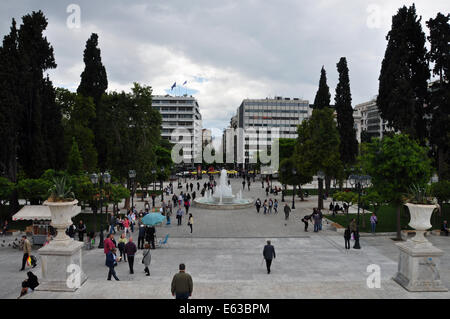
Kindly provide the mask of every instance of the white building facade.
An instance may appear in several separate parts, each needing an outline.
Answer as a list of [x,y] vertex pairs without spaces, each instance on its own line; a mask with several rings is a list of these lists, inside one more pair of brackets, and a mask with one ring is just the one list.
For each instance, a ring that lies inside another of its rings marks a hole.
[[[202,119],[198,102],[193,96],[184,96],[156,95],[152,97],[152,107],[160,112],[162,117],[162,125],[161,132],[162,138],[167,139],[173,143],[180,143],[182,146],[183,163],[187,166],[193,167],[196,159],[201,158],[202,150]],[[182,134],[177,134],[178,131],[182,131]]]
[[[297,126],[305,119],[310,117],[312,112],[308,101],[297,98],[292,98],[274,97],[276,98],[254,99],[244,99],[237,110],[237,114],[232,118],[230,127],[224,131],[225,137],[222,139],[225,141],[224,150],[228,155],[233,149],[234,157],[244,170],[252,164],[256,162],[258,150],[264,152],[271,152],[272,148],[273,142],[279,138],[297,138]],[[236,129],[241,129],[243,134],[235,134]]]

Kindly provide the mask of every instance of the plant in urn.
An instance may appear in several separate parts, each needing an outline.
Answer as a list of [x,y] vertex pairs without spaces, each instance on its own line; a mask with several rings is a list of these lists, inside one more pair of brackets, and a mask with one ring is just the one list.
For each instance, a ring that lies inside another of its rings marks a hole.
[[432,245],[424,236],[425,232],[432,227],[430,222],[432,214],[435,208],[440,209],[440,206],[438,205],[430,194],[429,188],[421,187],[414,184],[410,189],[410,191],[406,198],[405,197],[407,203],[404,205],[408,207],[410,214],[410,219],[409,226],[416,230],[416,235],[410,240],[416,245]]
[[71,187],[68,187],[66,177],[63,176],[59,178],[55,177],[53,180],[54,184],[50,190],[51,196],[43,204],[49,207],[51,214],[51,224],[57,231],[57,235],[54,239],[55,244],[63,244],[72,240],[65,232],[68,226],[72,224],[71,218],[77,214],[76,205],[79,202],[74,198],[74,194],[71,190]]

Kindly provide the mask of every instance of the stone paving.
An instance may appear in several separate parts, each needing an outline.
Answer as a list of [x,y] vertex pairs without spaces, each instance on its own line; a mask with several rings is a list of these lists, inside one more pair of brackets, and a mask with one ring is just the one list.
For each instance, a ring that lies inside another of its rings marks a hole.
[[[152,250],[151,277],[144,276],[140,251],[135,261],[135,275],[128,274],[128,263],[119,263],[116,271],[121,281],[106,281],[107,269],[104,265],[103,249],[95,249],[83,251],[84,269],[89,279],[76,293],[34,292],[24,298],[171,298],[170,283],[181,262],[185,264],[194,281],[194,292],[192,298],[354,298],[450,298],[450,293],[410,293],[391,280],[397,269],[398,249],[388,236],[361,237],[362,250],[345,251],[342,235],[328,229],[328,225],[324,225],[324,230],[318,233],[303,231],[303,224],[298,220],[306,214],[310,214],[317,201],[317,197],[311,197],[305,202],[296,201],[296,207],[288,221],[284,220],[280,195],[277,196],[280,203],[279,213],[269,215],[257,214],[255,208],[236,211],[204,210],[194,206],[189,210],[194,216],[194,231],[191,235],[184,219],[182,226],[177,226],[176,221],[169,226],[164,225],[156,227],[159,240],[166,234],[170,235],[168,247]],[[22,253],[11,248],[0,248],[0,298],[16,298],[20,291],[20,284],[27,274],[19,271]],[[445,252],[441,262],[441,277],[445,286],[450,287],[450,238],[430,236],[430,241]],[[271,239],[277,254],[272,266],[272,273],[267,275],[261,252],[267,238]],[[370,263],[381,267],[381,288],[368,288],[366,282],[368,276],[367,267]],[[251,191],[243,191],[243,197],[266,199],[260,182],[252,183]],[[233,189],[237,190],[242,180],[233,180]],[[40,277],[40,264],[32,271]],[[135,200],[139,210],[143,203]],[[292,197],[286,197],[287,202],[291,205]]]

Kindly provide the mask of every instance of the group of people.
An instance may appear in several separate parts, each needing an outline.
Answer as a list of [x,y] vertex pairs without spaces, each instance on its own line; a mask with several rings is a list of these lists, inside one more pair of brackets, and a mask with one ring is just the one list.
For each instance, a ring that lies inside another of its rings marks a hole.
[[[273,210],[274,214],[278,214],[278,212],[279,204],[277,199],[272,200],[270,197],[268,200],[266,198],[262,204],[261,201],[258,197],[256,201],[255,200],[255,205],[257,213],[260,213],[261,208],[263,208],[263,213],[264,215],[268,214],[272,214]],[[285,220],[288,220],[291,209],[287,203],[286,203],[283,210],[284,210],[285,216]]]
[[320,209],[314,208],[312,213],[313,214],[304,216],[301,220],[304,224],[304,231],[307,232],[308,230],[309,223],[312,222],[314,226],[314,232],[318,232],[322,230],[322,225],[323,215]]

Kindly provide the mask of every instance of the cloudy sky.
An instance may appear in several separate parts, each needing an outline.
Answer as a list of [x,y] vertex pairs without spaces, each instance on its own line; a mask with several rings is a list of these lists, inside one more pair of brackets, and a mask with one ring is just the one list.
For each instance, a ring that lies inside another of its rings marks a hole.
[[[174,90],[172,94],[192,93],[200,104],[204,127],[221,130],[228,125],[242,99],[279,96],[305,98],[312,103],[317,89],[321,65],[325,66],[333,102],[337,78],[336,64],[341,56],[346,56],[349,66],[353,105],[370,99],[378,92],[378,76],[386,45],[385,37],[390,28],[391,16],[403,5],[410,5],[414,1],[374,0],[309,0],[305,1],[291,0],[264,1],[254,0],[183,0],[122,1],[112,0],[101,1],[61,0],[2,0],[0,6],[0,36],[7,34],[13,17],[21,24],[21,16],[35,10],[42,10],[48,19],[47,37],[53,47],[58,68],[48,72],[55,85],[76,90],[84,67],[82,56],[86,41],[93,32],[98,33],[103,63],[107,70],[109,85],[108,90],[129,90],[133,81],[152,86],[154,94],[166,94],[175,80],[178,86],[187,80],[185,87]],[[415,4],[427,34],[424,22],[439,12],[446,13],[450,11],[450,2],[446,0],[415,0]],[[72,5],[80,9],[78,21]]]

